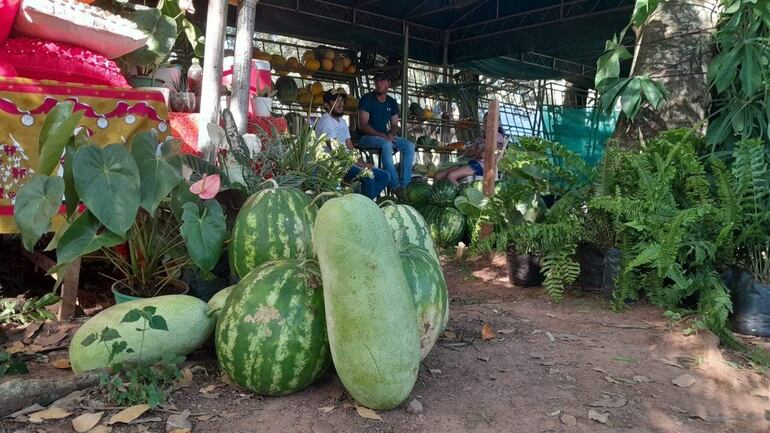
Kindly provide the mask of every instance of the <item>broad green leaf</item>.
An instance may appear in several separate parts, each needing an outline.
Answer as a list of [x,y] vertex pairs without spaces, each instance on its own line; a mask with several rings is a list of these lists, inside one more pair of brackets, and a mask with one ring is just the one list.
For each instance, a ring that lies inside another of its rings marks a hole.
[[460,196],[455,198],[454,202],[454,206],[464,215],[470,218],[474,219],[478,219],[481,215],[482,209],[470,201],[464,196]]
[[74,140],[71,140],[70,144],[66,145],[63,167],[63,178],[65,187],[64,194],[64,199],[66,207],[66,214],[68,217],[72,217],[76,211],[80,200],[76,190],[73,171],[73,163],[76,152],[76,148],[73,144]]
[[21,233],[24,247],[31,252],[40,237],[49,230],[51,221],[61,205],[65,187],[64,180],[59,177],[52,177],[40,175],[34,175],[20,188],[14,206],[14,214],[15,222]]
[[756,48],[751,44],[746,44],[744,47],[740,70],[741,92],[746,96],[750,96],[757,92],[762,85],[762,66],[759,62],[759,53],[756,52]]
[[82,345],[87,347],[88,346],[92,344],[96,341],[98,337],[97,334],[89,334],[81,343]]
[[145,306],[142,310],[143,313],[147,315],[147,317],[151,317],[155,314],[157,310],[155,306]]
[[134,160],[126,147],[120,144],[113,144],[103,148],[91,145],[80,148],[75,156],[73,168],[76,188],[81,200],[101,223],[114,233],[120,236],[124,236],[126,232],[133,224],[139,207],[140,199],[139,187],[140,183],[139,171]]
[[154,133],[148,132],[134,137],[131,143],[131,152],[139,169],[140,183],[140,205],[152,215],[160,203],[182,180],[181,172],[164,159],[163,154],[157,155],[157,137]]
[[149,325],[151,329],[168,331],[168,329],[167,324],[165,320],[162,316],[154,315],[156,316],[152,316],[149,322]]
[[174,215],[178,220],[182,220],[183,208],[183,204],[190,202],[198,203],[199,199],[196,195],[191,192],[189,186],[186,182],[180,182],[171,194],[170,207]]
[[123,320],[122,318],[121,323],[128,323],[135,322],[142,318],[142,316],[141,311],[136,309],[132,309],[124,315]]
[[109,327],[105,327],[102,331],[100,336],[100,340],[103,341],[110,341],[120,337],[120,335],[118,331],[114,329]]
[[60,265],[70,263],[81,256],[98,250],[104,247],[112,247],[125,241],[122,237],[105,229],[88,209],[76,219],[67,229],[62,235],[58,242],[57,255],[57,263]]
[[227,236],[225,218],[221,206],[214,200],[207,200],[204,204],[204,210],[201,214],[196,203],[188,202],[183,205],[183,209],[181,233],[186,245],[188,253],[194,262],[204,271],[208,272],[215,266],[222,252]]
[[643,94],[646,99],[655,110],[659,109],[662,105],[665,100],[665,96],[655,84],[649,76],[641,76],[640,79],[640,84]]
[[133,20],[141,30],[150,35],[144,47],[126,55],[124,58],[129,63],[141,65],[160,65],[170,54],[177,37],[177,24],[173,17],[164,15],[159,9],[153,8],[136,10],[133,15]]
[[621,110],[632,120],[634,120],[638,113],[641,106],[642,99],[641,96],[641,86],[638,77],[634,77],[628,84],[621,95]]
[[75,129],[82,116],[82,112],[73,113],[74,104],[68,101],[66,102],[61,102],[52,109],[46,117],[41,130],[39,142],[39,174],[51,175],[56,167],[59,163],[66,144],[67,144],[72,136]]
[[636,27],[640,27],[644,25],[652,14],[657,8],[661,0],[636,0],[635,8],[632,17],[632,22]]

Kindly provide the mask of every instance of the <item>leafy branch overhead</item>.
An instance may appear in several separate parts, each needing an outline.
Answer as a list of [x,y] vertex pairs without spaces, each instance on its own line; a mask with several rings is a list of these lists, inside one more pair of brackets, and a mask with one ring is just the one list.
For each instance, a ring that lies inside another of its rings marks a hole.
[[600,94],[599,107],[602,111],[611,112],[620,100],[621,110],[629,119],[634,120],[644,104],[648,104],[655,110],[661,109],[667,98],[666,89],[648,75],[621,77],[621,63],[633,59],[634,56],[623,43],[629,30],[636,29],[638,42],[641,38],[647,21],[657,8],[661,1],[655,0],[637,0],[631,20],[625,28],[606,42],[604,52],[598,59],[595,80],[595,87]]

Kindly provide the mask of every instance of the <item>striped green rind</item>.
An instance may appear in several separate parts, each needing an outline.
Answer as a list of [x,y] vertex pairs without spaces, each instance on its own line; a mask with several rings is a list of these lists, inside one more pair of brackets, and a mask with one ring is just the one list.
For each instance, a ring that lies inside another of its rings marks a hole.
[[397,244],[402,250],[404,243],[412,244],[424,249],[435,259],[436,263],[440,263],[426,221],[416,209],[407,205],[391,205],[383,208],[383,212],[392,231]]
[[460,194],[460,188],[448,181],[441,180],[433,184],[429,203],[442,206],[451,205],[454,203],[454,199]]
[[427,182],[422,182],[412,181],[406,188],[404,192],[405,197],[407,202],[412,205],[416,206],[428,203],[431,195],[431,187]]
[[462,238],[465,231],[465,217],[456,209],[452,207],[441,208],[433,207],[427,211],[426,220],[432,237],[436,244],[445,247],[455,246]]
[[364,196],[355,193],[327,201],[320,209],[314,228],[314,240],[322,275],[329,342],[336,371],[343,384],[353,398],[361,404],[372,409],[389,410],[401,404],[409,395],[415,383],[420,363],[420,347],[416,313],[413,298],[401,265],[399,253],[390,228],[380,208]]
[[424,359],[430,351],[447,324],[449,303],[447,286],[442,269],[435,261],[428,251],[410,244],[400,252],[402,267],[414,299],[417,315],[420,334],[420,342],[421,358]]
[[299,391],[319,379],[328,368],[331,360],[328,344],[322,291],[317,271],[308,264],[295,259],[284,259],[265,263],[251,271],[232,290],[220,312],[215,335],[217,357],[221,368],[233,382],[244,388],[261,395],[284,395]]
[[228,249],[231,268],[242,279],[253,269],[261,264],[271,260],[287,258],[307,259],[313,256],[312,243],[312,223],[317,212],[308,195],[295,188],[278,187],[260,191],[251,196],[244,204],[239,212],[234,225],[231,237],[231,243]]

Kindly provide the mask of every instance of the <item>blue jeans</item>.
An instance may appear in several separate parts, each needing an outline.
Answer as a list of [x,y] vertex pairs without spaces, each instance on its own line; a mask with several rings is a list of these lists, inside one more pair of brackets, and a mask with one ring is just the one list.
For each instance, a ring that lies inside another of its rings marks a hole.
[[[415,144],[403,138],[397,136],[393,142],[379,137],[366,135],[359,138],[358,146],[363,149],[375,149],[380,151],[380,156],[384,170],[390,175],[390,182],[389,186],[392,188],[405,187],[410,183],[412,174],[412,169],[415,153]],[[400,179],[395,167],[393,157],[394,149],[398,150],[401,154],[401,165],[402,171]]]
[[[361,194],[371,199],[376,199],[386,187],[390,181],[390,177],[386,171],[376,168],[372,168],[374,178],[364,177],[358,179],[361,183]],[[347,182],[352,182],[358,177],[363,170],[360,166],[353,165],[343,179]]]

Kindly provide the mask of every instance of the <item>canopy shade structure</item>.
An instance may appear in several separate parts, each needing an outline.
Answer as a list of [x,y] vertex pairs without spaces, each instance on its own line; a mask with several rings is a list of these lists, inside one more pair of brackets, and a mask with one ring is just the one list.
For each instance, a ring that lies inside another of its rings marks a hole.
[[[401,55],[405,21],[409,26],[410,59],[442,65],[445,44],[447,48],[447,64],[476,71],[486,75],[517,79],[564,78],[577,83],[589,85],[595,72],[595,62],[603,50],[604,42],[627,23],[634,5],[634,0],[260,0],[256,9],[256,31],[288,35],[340,45],[376,43],[378,52],[387,55]],[[198,0],[203,11],[207,0]],[[234,26],[234,10],[228,14]]]

